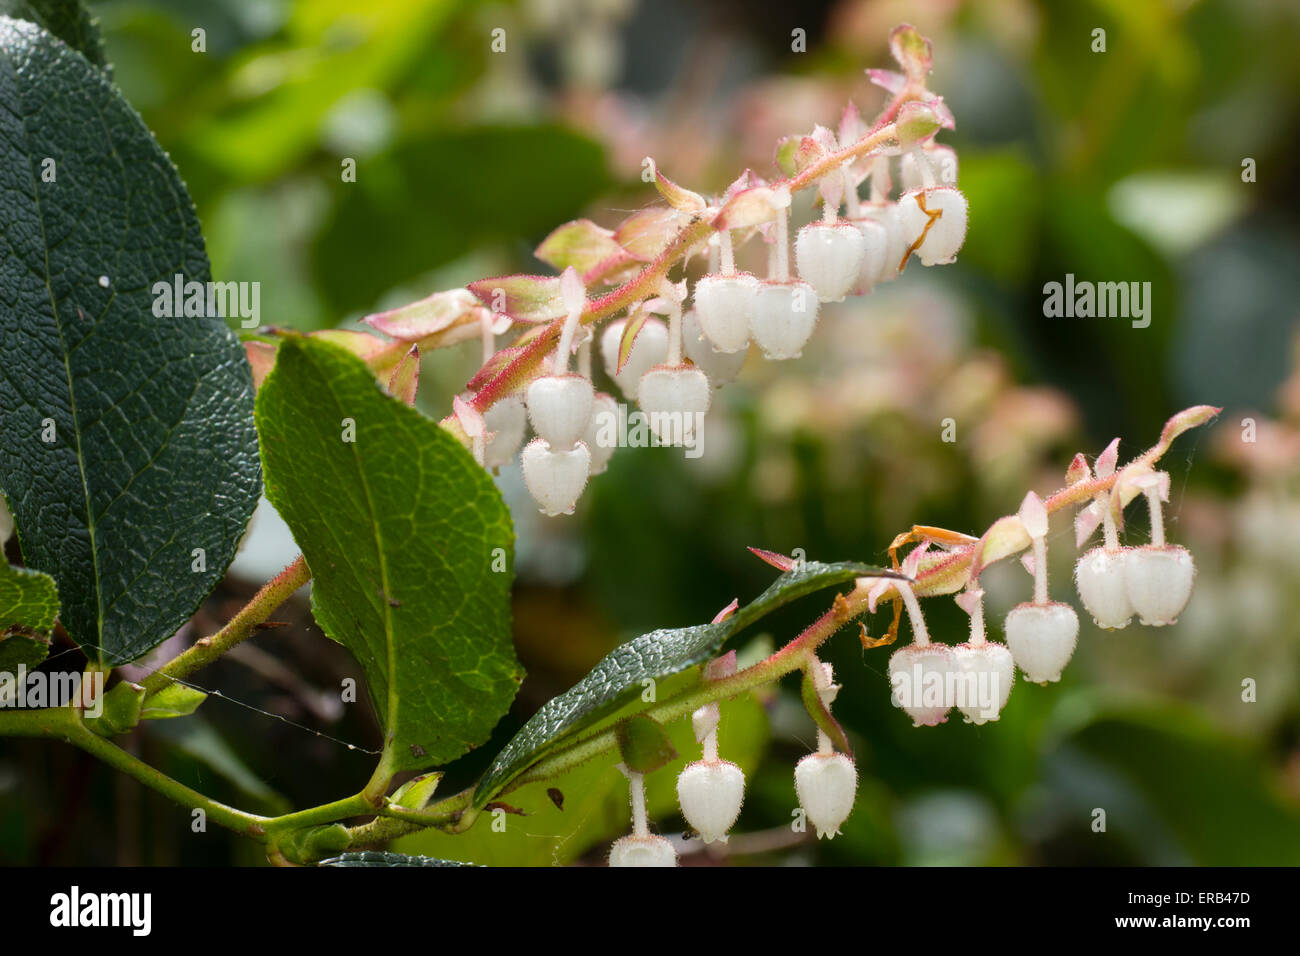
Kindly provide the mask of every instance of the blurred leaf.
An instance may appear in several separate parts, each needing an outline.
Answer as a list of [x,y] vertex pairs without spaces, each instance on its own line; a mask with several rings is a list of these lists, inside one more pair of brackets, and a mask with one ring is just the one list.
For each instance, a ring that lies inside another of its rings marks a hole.
[[776,608],[814,591],[842,584],[864,575],[880,573],[882,569],[850,562],[835,564],[807,562],[800,568],[782,575],[754,601],[724,621],[678,629],[659,629],[634,639],[615,649],[573,688],[547,702],[503,749],[476,788],[474,803],[481,808],[512,779],[566,739],[595,723],[644,690],[644,685],[678,673],[715,656],[725,641]]
[[[1163,707],[1102,711],[1063,739],[1062,746],[1075,748],[1112,772],[1143,797],[1154,815],[1185,851],[1193,864],[1206,866],[1300,865],[1300,805],[1283,797],[1257,754],[1243,742],[1220,733],[1191,710],[1171,704]],[[1132,823],[1113,811],[1108,813],[1107,824],[1110,829],[1124,828]],[[1130,834],[1141,842],[1142,827],[1130,827]]]
[[455,439],[431,420],[383,392],[368,367],[344,350],[316,339],[292,337],[281,342],[276,365],[257,395],[257,410],[269,499],[289,526],[313,573],[312,610],[325,633],[349,648],[363,666],[394,770],[419,769],[451,761],[484,741],[515,695],[521,675],[512,647],[509,604],[513,535],[509,513],[490,477]]
[[358,5],[349,0],[317,0],[293,5],[283,43],[258,45],[239,55],[231,65],[228,83],[240,96],[228,110],[197,114],[186,133],[187,146],[229,176],[243,182],[262,181],[283,173],[317,147],[327,113],[353,90],[389,90],[419,59],[437,48],[437,37],[456,4],[450,0],[388,0],[379,4]]
[[337,206],[314,246],[315,273],[322,292],[338,312],[369,308],[383,291],[450,261],[463,257],[476,246],[499,241],[511,242],[549,230],[606,189],[609,181],[601,148],[591,141],[559,126],[540,125],[523,127],[491,127],[433,133],[405,143],[360,167],[356,183],[341,185]]

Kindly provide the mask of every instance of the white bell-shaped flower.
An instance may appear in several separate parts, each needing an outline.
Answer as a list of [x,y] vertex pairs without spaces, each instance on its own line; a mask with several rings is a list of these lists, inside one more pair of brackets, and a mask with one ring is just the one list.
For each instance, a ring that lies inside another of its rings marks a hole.
[[592,476],[603,473],[618,444],[619,436],[619,405],[609,394],[601,392],[595,395],[592,414],[583,442],[587,447],[591,455],[590,472]]
[[656,835],[647,835],[643,836],[629,835],[617,840],[611,848],[608,862],[610,867],[675,867],[677,863],[677,855],[672,843],[666,838]]
[[[885,282],[898,277],[903,256],[909,244],[904,237],[904,231],[898,204],[894,202],[862,203],[859,209],[859,219],[854,221],[877,223],[884,231],[885,244],[880,256],[878,273],[869,277],[865,272],[859,277],[866,289],[878,282]],[[864,253],[864,270],[868,268],[871,257],[869,253],[873,244],[869,235],[865,231],[868,253]]]
[[760,282],[756,277],[745,272],[731,275],[704,275],[694,285],[694,307],[701,329],[719,352],[730,353],[745,350],[749,342],[748,312]]
[[543,512],[551,516],[571,513],[586,484],[590,473],[591,457],[587,446],[580,441],[567,449],[554,450],[543,438],[535,438],[521,451],[521,466],[526,487]]
[[1176,545],[1148,545],[1128,549],[1124,572],[1128,600],[1143,625],[1158,626],[1173,624],[1189,602],[1195,577],[1195,568],[1192,556],[1186,548]]
[[553,449],[569,449],[584,436],[591,418],[594,390],[590,380],[580,375],[570,374],[544,376],[533,381],[526,391],[526,401],[529,418],[537,435],[547,441]]
[[817,320],[818,300],[816,292],[809,283],[797,280],[784,282],[768,280],[761,283],[751,306],[750,317],[750,336],[769,359],[781,360],[797,358],[811,336]]
[[486,442],[484,450],[484,464],[490,468],[501,467],[511,462],[522,446],[527,426],[527,413],[522,399],[512,395],[498,400],[483,414],[484,426],[491,436]]
[[893,705],[902,709],[912,718],[915,726],[935,726],[946,721],[948,712],[955,706],[955,690],[958,665],[952,649],[944,644],[927,643],[923,645],[914,643],[898,649],[891,655],[888,667],[892,693],[891,698]]
[[617,320],[606,327],[601,339],[601,354],[606,372],[628,399],[637,401],[640,379],[649,369],[667,361],[669,336],[666,324],[661,319],[650,317],[644,322],[635,339],[626,363],[621,371],[618,370],[618,359],[621,340],[627,323],[626,319]]
[[[854,294],[868,294],[881,278],[886,263],[886,258],[890,245],[890,239],[886,226],[876,218],[862,218],[846,220],[859,230],[863,237],[863,253],[861,265],[854,287]],[[901,243],[899,254],[901,258]]]
[[848,817],[854,804],[857,786],[857,773],[853,760],[844,753],[811,753],[799,761],[795,770],[796,791],[801,807],[814,827],[819,838],[832,838],[839,834],[839,828]]
[[861,230],[849,222],[813,222],[802,227],[796,235],[795,246],[796,265],[800,277],[813,286],[821,302],[841,301],[857,284],[863,263],[865,239]]
[[1036,603],[1025,602],[1018,605],[1009,612],[1005,620],[1006,643],[1015,661],[1029,681],[1042,684],[1059,681],[1064,668],[1071,658],[1076,645],[1079,627],[1077,614],[1070,605],[1058,602]]
[[1015,666],[1013,656],[1006,646],[995,642],[986,642],[981,645],[963,643],[952,648],[959,679],[955,704],[968,722],[979,725],[998,718],[1009,697],[1014,682]]
[[638,388],[639,403],[648,420],[648,425],[662,445],[693,447],[703,418],[710,405],[711,391],[707,376],[698,368],[686,365],[673,366],[659,365],[644,373]]
[[684,819],[700,836],[705,843],[725,842],[729,831],[738,819],[743,804],[745,779],[743,772],[737,764],[723,760],[699,760],[688,765],[679,776],[677,782],[678,801]]
[[734,352],[719,351],[702,332],[696,310],[692,309],[683,315],[683,345],[686,356],[706,375],[712,387],[716,389],[735,381],[748,356],[748,346]]
[[1112,550],[1097,546],[1080,557],[1075,566],[1075,583],[1083,606],[1093,618],[1099,628],[1118,629],[1126,627],[1133,613],[1133,607],[1129,599],[1126,569],[1127,561],[1131,549],[1123,548]]
[[899,202],[899,213],[904,239],[908,247],[919,241],[914,251],[924,266],[952,263],[964,242],[967,229],[968,203],[964,195],[955,187],[936,186],[905,192]]

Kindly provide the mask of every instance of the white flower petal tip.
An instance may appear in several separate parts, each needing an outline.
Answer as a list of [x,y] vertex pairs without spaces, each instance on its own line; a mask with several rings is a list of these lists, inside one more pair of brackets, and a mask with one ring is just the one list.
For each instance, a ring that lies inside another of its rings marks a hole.
[[675,366],[659,365],[644,373],[638,388],[639,403],[648,420],[649,427],[663,445],[693,447],[699,433],[702,419],[710,406],[711,390],[707,376],[700,369],[689,366]]
[[806,282],[797,280],[789,282],[770,281],[761,283],[752,303],[750,313],[750,335],[768,359],[783,360],[798,358],[811,335],[816,324],[819,306],[816,291]]
[[994,641],[978,645],[966,643],[952,647],[957,667],[956,699],[955,704],[967,723],[979,725],[998,719],[1009,698],[1014,683],[1015,667],[1013,656],[1007,647]]
[[678,801],[683,816],[689,826],[696,831],[705,843],[724,842],[739,816],[744,799],[745,777],[739,766],[731,762],[719,760],[715,761],[697,761],[687,766],[678,777],[677,784]]
[[1126,568],[1128,555],[1131,549],[1123,548],[1113,552],[1097,546],[1080,557],[1075,566],[1075,583],[1081,602],[1098,627],[1111,630],[1126,628],[1134,612],[1128,596]]
[[580,441],[570,449],[554,450],[543,438],[534,438],[521,452],[521,464],[526,487],[545,515],[551,516],[571,514],[586,485],[590,473],[591,457],[587,446]]
[[1006,643],[1016,663],[1029,681],[1042,684],[1059,681],[1064,668],[1071,658],[1076,645],[1079,626],[1077,614],[1070,605],[1058,602],[1042,604],[1023,603],[1010,610],[1005,621]]
[[947,644],[932,644],[922,646],[914,644],[900,648],[891,655],[888,666],[891,689],[891,702],[910,716],[915,726],[936,726],[946,721],[948,713],[956,704],[955,688],[958,664],[952,649]]
[[672,843],[662,836],[649,835],[644,837],[626,836],[615,842],[611,848],[608,862],[610,867],[677,867],[677,855]]
[[584,436],[591,418],[594,390],[591,381],[577,374],[539,377],[530,384],[526,393],[528,415],[536,434],[557,449],[569,449]]
[[856,797],[857,775],[853,760],[843,753],[824,754],[814,753],[802,758],[795,767],[796,792],[802,808],[821,839],[829,839],[839,834],[839,829],[850,814]]
[[827,223],[815,222],[800,228],[795,241],[795,257],[799,276],[813,286],[821,302],[842,301],[858,280],[865,251],[865,237],[860,229],[848,222]]
[[705,275],[696,282],[694,289],[694,309],[702,332],[719,352],[728,353],[743,351],[749,344],[748,316],[750,307],[759,286],[759,280],[751,274],[743,273],[728,276],[718,275]]
[[964,241],[967,229],[968,203],[964,195],[955,187],[938,186],[905,193],[898,201],[903,234],[908,245],[919,242],[914,251],[924,266],[931,266],[953,262]]
[[1174,624],[1189,602],[1195,578],[1195,565],[1191,554],[1186,548],[1176,545],[1147,545],[1129,549],[1125,570],[1127,596],[1141,623],[1148,626],[1162,626]]

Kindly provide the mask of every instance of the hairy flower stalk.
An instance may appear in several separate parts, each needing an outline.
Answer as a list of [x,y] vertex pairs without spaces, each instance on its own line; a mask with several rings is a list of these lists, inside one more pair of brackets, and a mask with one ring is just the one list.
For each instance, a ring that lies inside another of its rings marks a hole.
[[1195,575],[1195,567],[1191,554],[1184,547],[1166,544],[1161,501],[1168,499],[1169,477],[1165,471],[1139,477],[1134,482],[1146,497],[1150,514],[1151,544],[1130,549],[1124,566],[1127,595],[1142,624],[1152,626],[1162,626],[1174,623],[1189,602]]
[[744,795],[745,778],[740,766],[719,758],[717,732],[720,717],[719,704],[713,702],[698,708],[691,717],[696,739],[702,744],[702,759],[689,764],[677,778],[677,792],[680,809],[685,820],[699,835],[703,843],[726,842],[728,832],[734,825],[741,811]]
[[676,852],[671,842],[662,836],[654,835],[649,832],[646,807],[643,775],[620,764],[619,768],[628,779],[632,822],[632,834],[616,841],[611,848],[608,861],[610,867],[673,867],[677,865]]

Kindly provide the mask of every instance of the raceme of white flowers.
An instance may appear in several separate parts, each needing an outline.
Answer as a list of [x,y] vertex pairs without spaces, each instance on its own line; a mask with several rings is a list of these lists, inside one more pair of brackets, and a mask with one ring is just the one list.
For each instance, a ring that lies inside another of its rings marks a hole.
[[[745,777],[739,765],[719,757],[717,732],[720,716],[719,705],[714,702],[701,706],[692,715],[693,731],[702,748],[702,758],[687,765],[678,776],[676,787],[679,806],[686,823],[704,844],[725,843],[743,808]],[[857,771],[852,757],[835,751],[829,737],[818,728],[818,750],[800,759],[795,769],[795,789],[804,815],[820,839],[834,838],[852,810],[857,790]],[[643,776],[620,765],[622,772],[628,777],[633,833],[614,842],[609,855],[609,866],[675,866],[678,858],[672,841],[649,833],[646,814]],[[830,664],[814,661],[810,671],[820,700],[827,713],[838,691]]]
[[[774,218],[762,228],[736,231],[760,236],[769,244],[767,276],[736,271],[732,230],[720,229],[710,241],[710,271],[693,284],[661,282],[657,297],[636,304],[627,315],[605,326],[598,345],[605,370],[626,399],[639,405],[650,433],[660,445],[696,448],[713,390],[736,380],[753,343],[768,360],[798,359],[816,327],[820,304],[870,292],[877,284],[897,277],[912,254],[927,266],[953,262],[966,234],[967,201],[955,186],[956,154],[950,147],[929,143],[911,149],[900,158],[902,192],[891,201],[890,159],[878,156],[869,166],[871,201],[860,200],[856,178],[847,168],[831,171],[818,183],[824,218],[804,226],[790,243],[788,190],[772,190],[785,204],[773,205]],[[481,461],[492,469],[508,463],[518,454],[527,488],[545,515],[571,514],[590,476],[603,472],[619,441],[619,406],[613,397],[594,391],[590,368],[591,334],[579,326],[587,292],[571,268],[560,280],[568,316],[549,370],[520,394],[501,398],[482,416],[485,433]],[[579,370],[568,372],[569,355],[578,349]],[[524,446],[526,423],[537,437]],[[818,130],[832,148],[835,144],[828,131]],[[797,275],[791,275],[790,246]]]
[[[916,727],[942,724],[955,707],[970,724],[996,720],[1008,700],[1017,667],[1028,681],[1041,684],[1059,681],[1077,646],[1079,616],[1069,604],[1048,600],[1046,545],[1049,512],[1037,495],[1030,491],[1022,503],[1017,516],[1031,542],[1031,552],[1022,560],[1034,577],[1034,598],[1009,610],[1004,623],[1005,645],[986,640],[982,592],[974,575],[956,601],[970,616],[970,639],[954,647],[931,642],[916,598],[907,581],[881,579],[879,585],[895,587],[911,622],[913,642],[895,651],[888,662],[893,703],[911,717]],[[1126,489],[1115,485],[1099,494],[1078,521],[1080,546],[1099,520],[1104,530],[1103,544],[1084,553],[1076,562],[1075,579],[1081,602],[1102,629],[1124,628],[1135,614],[1143,625],[1158,626],[1173,624],[1189,602],[1196,570],[1190,551],[1165,541],[1162,502],[1168,500],[1169,476],[1163,472],[1152,472],[1125,479],[1132,488],[1144,493],[1150,512],[1151,543],[1127,548],[1119,545],[1115,505]],[[1098,459],[1096,476],[1104,478],[1114,474],[1117,441]],[[913,576],[926,544],[910,552],[902,569]]]

